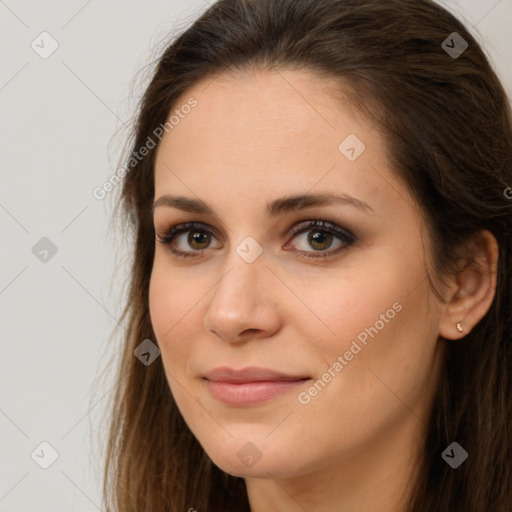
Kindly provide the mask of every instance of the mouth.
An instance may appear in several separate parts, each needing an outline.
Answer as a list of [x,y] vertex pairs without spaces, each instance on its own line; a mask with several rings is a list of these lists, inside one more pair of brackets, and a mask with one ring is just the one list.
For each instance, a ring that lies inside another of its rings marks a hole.
[[309,376],[285,374],[274,370],[252,367],[239,370],[223,367],[207,373],[203,378],[211,395],[222,404],[238,407],[250,406],[265,402],[271,399],[284,394],[310,380]]

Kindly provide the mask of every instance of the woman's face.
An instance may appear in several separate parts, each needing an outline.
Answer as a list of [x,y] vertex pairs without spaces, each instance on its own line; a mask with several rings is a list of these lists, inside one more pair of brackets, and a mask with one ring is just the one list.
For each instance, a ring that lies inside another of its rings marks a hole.
[[[438,337],[442,310],[429,287],[423,243],[424,227],[412,197],[392,173],[383,139],[376,128],[327,94],[320,79],[306,72],[249,72],[238,77],[223,76],[197,84],[183,95],[173,112],[176,117],[160,143],[156,159],[154,224],[158,239],[167,238],[167,245],[157,240],[150,286],[150,314],[170,388],[184,420],[215,464],[230,474],[248,477],[289,477],[310,474],[346,462],[355,474],[375,457],[405,458],[403,446],[414,445],[427,416],[437,380],[441,349]],[[173,236],[167,229],[193,222]]]

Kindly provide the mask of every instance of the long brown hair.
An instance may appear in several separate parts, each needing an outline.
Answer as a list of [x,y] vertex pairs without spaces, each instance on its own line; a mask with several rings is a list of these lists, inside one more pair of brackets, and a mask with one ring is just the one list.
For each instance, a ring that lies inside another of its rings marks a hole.
[[[244,479],[227,474],[213,464],[182,419],[171,394],[160,357],[147,367],[134,356],[134,349],[146,338],[156,343],[148,308],[148,290],[154,255],[155,239],[151,209],[154,198],[154,148],[142,159],[131,158],[165,122],[178,99],[195,83],[222,73],[243,71],[249,68],[309,70],[330,79],[337,79],[343,92],[360,113],[372,118],[385,138],[394,170],[422,206],[436,281],[452,270],[457,248],[479,229],[489,229],[499,243],[498,273],[494,301],[484,318],[459,342],[450,342],[430,421],[416,484],[408,510],[416,512],[510,512],[512,508],[512,277],[512,123],[510,106],[503,87],[480,46],[459,20],[432,0],[218,0],[199,19],[170,42],[158,62],[141,102],[118,204],[122,206],[121,221],[133,234],[132,263],[128,295],[122,318],[127,328],[117,369],[117,385],[112,403],[103,492],[108,512],[249,511]],[[454,439],[469,452],[469,460],[454,471],[440,455]],[[462,48],[455,32],[469,45],[459,56],[449,50]]]

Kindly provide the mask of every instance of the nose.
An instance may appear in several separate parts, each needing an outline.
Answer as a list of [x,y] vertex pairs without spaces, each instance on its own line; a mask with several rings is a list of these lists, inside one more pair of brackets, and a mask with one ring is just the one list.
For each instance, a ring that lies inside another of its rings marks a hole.
[[279,330],[281,324],[280,319],[280,310],[277,298],[277,292],[279,288],[279,282],[266,265],[264,254],[260,255],[254,262],[248,263],[243,260],[233,251],[233,252],[211,294],[210,301],[204,320],[204,325],[207,330],[226,342],[235,343],[272,336]]

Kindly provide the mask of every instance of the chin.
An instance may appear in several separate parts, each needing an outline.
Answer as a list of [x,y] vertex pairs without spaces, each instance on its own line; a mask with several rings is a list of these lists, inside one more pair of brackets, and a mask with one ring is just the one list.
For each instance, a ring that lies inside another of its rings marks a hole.
[[225,472],[233,476],[240,477],[263,478],[290,476],[297,470],[296,463],[296,449],[290,450],[288,454],[278,446],[274,445],[262,436],[261,438],[254,437],[252,442],[240,438],[230,439],[221,443],[213,443],[212,450],[208,444],[203,444],[204,449],[215,465]]
[[229,457],[224,454],[218,454],[218,457],[210,457],[215,465],[225,472],[235,477],[252,478],[269,478],[270,475],[275,476],[282,476],[284,467],[283,469],[281,464],[276,464],[271,460],[265,460],[261,459],[251,467],[238,460],[236,453]]

